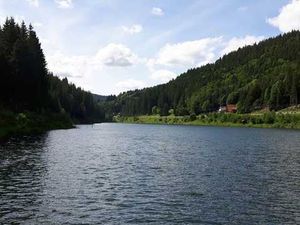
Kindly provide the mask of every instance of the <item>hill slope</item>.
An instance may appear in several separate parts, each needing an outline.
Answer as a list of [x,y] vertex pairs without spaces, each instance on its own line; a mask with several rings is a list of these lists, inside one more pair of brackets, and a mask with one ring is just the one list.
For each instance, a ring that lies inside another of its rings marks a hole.
[[38,38],[31,25],[27,27],[24,22],[20,24],[16,23],[13,18],[9,18],[0,28],[0,138],[11,134],[32,133],[36,131],[42,131],[55,128],[68,128],[73,126],[72,123],[83,123],[99,121],[103,121],[104,117],[104,113],[90,92],[85,91],[68,82],[66,78],[62,80],[52,74],[47,70],[45,57]]
[[139,115],[154,114],[167,115],[171,113],[178,115],[200,114],[206,112],[216,111],[220,105],[231,104],[237,104],[239,113],[246,113],[268,107],[273,110],[277,110],[293,105],[297,105],[300,98],[300,31],[293,31],[273,38],[270,38],[252,46],[247,46],[222,57],[213,64],[208,64],[199,68],[190,69],[173,80],[168,83],[145,89],[125,92],[119,95],[115,100],[106,103],[107,113],[114,114],[120,113],[122,115]]

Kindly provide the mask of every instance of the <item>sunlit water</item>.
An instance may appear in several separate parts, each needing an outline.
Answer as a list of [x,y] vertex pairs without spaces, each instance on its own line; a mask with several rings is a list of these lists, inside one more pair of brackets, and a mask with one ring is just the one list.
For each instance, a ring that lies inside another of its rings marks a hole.
[[52,131],[42,136],[15,139],[4,145],[0,145],[0,224],[300,224],[300,132],[291,130],[178,126],[148,125],[101,124],[92,126],[80,126],[76,129]]

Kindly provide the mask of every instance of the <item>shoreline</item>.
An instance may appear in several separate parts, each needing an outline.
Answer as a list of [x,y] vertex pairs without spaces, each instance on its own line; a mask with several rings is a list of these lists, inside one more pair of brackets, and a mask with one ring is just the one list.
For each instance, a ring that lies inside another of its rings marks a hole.
[[[172,115],[168,116],[151,115],[133,116],[115,116],[111,122],[133,124],[173,125],[207,126],[228,127],[259,128],[268,128],[289,129],[300,130],[300,113],[279,113],[269,112],[271,113],[257,114],[220,114],[216,113],[202,114],[197,116],[193,115],[189,116],[176,116]],[[37,135],[51,130],[64,129],[71,129],[76,127],[76,124],[74,124],[67,114],[61,113],[50,113],[40,114],[29,112],[16,114],[9,111],[0,111],[0,143],[5,142],[12,137],[15,137],[27,135]]]
[[[190,119],[189,117],[169,116],[138,116],[120,117],[116,117],[112,120],[117,123],[140,124],[147,124],[170,125],[181,125],[204,126],[208,126],[229,127],[233,127],[256,128],[272,128],[287,129],[291,129],[300,130],[300,120],[298,120],[298,114],[297,116],[297,120],[287,123],[282,123],[276,122],[276,118],[273,123],[263,123],[265,122],[258,123],[254,123],[249,120],[245,121],[243,118],[240,122],[220,121],[218,117],[215,121],[209,121],[205,118],[206,119],[200,119],[198,115],[196,119]],[[232,114],[238,116],[251,118],[262,117],[263,115],[236,114]]]
[[221,124],[215,123],[191,123],[165,123],[139,122],[113,122],[111,123],[128,124],[135,124],[154,125],[177,125],[190,126],[209,127],[219,127],[238,128],[253,128],[272,129],[283,129],[300,130],[300,128],[298,127],[279,126],[275,125],[271,126],[267,124],[262,125],[247,124],[249,125],[239,124],[235,124],[225,123]]
[[31,129],[31,128],[25,130],[15,129],[16,128],[7,129],[3,132],[4,131],[0,129],[0,144],[3,143],[7,142],[10,138],[17,137],[28,136],[35,135],[39,135],[49,131],[56,130],[60,130],[73,129],[77,127],[74,125],[71,126],[66,126],[54,127],[47,129],[42,129],[36,130],[35,128]]
[[0,111],[0,143],[8,141],[11,137],[15,137],[27,135],[34,135],[41,134],[48,131],[52,130],[61,129],[70,129],[75,128],[74,124],[68,116],[68,115],[60,113],[50,113],[40,114],[32,112],[21,113],[17,114],[10,111]]

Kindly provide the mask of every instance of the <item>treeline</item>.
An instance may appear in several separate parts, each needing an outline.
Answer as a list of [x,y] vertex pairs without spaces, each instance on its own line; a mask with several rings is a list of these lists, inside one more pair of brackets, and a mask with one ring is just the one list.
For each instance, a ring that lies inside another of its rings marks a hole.
[[100,121],[104,119],[104,113],[101,108],[94,99],[92,94],[83,90],[68,82],[66,78],[62,80],[48,72],[44,55],[38,38],[31,24],[27,27],[23,21],[20,25],[15,22],[13,18],[10,18],[5,21],[4,25],[0,27],[0,109],[5,110],[10,110],[17,113],[27,111],[39,113],[60,113],[69,115],[74,122],[87,122]]
[[120,114],[125,116],[136,115],[144,115],[159,114],[163,116],[173,114],[180,116],[213,112],[218,110],[219,106],[229,104],[237,104],[238,112],[242,113],[246,113],[264,108],[275,110],[298,104],[300,99],[300,31],[293,31],[288,33],[271,38],[254,45],[241,48],[224,56],[212,64],[208,64],[199,68],[190,69],[173,80],[166,84],[140,90],[130,91],[122,93],[115,99],[106,103],[107,110],[106,111],[110,116]]
[[67,77],[61,80],[57,77],[49,73],[48,76],[48,80],[49,86],[48,90],[49,96],[48,105],[51,111],[58,112],[67,112],[75,123],[83,123],[100,122],[104,120],[105,115],[103,109],[100,105],[94,98],[93,94],[85,91],[75,85],[68,82]]

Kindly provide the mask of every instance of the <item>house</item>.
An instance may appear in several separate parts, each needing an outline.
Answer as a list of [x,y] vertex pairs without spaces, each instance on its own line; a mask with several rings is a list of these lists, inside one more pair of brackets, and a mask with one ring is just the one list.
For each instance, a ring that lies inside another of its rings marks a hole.
[[225,106],[220,106],[218,111],[219,113],[224,112],[233,113],[237,112],[237,106],[234,104],[229,104]]
[[226,112],[232,113],[236,113],[237,111],[237,105],[233,104],[230,104],[226,105]]

